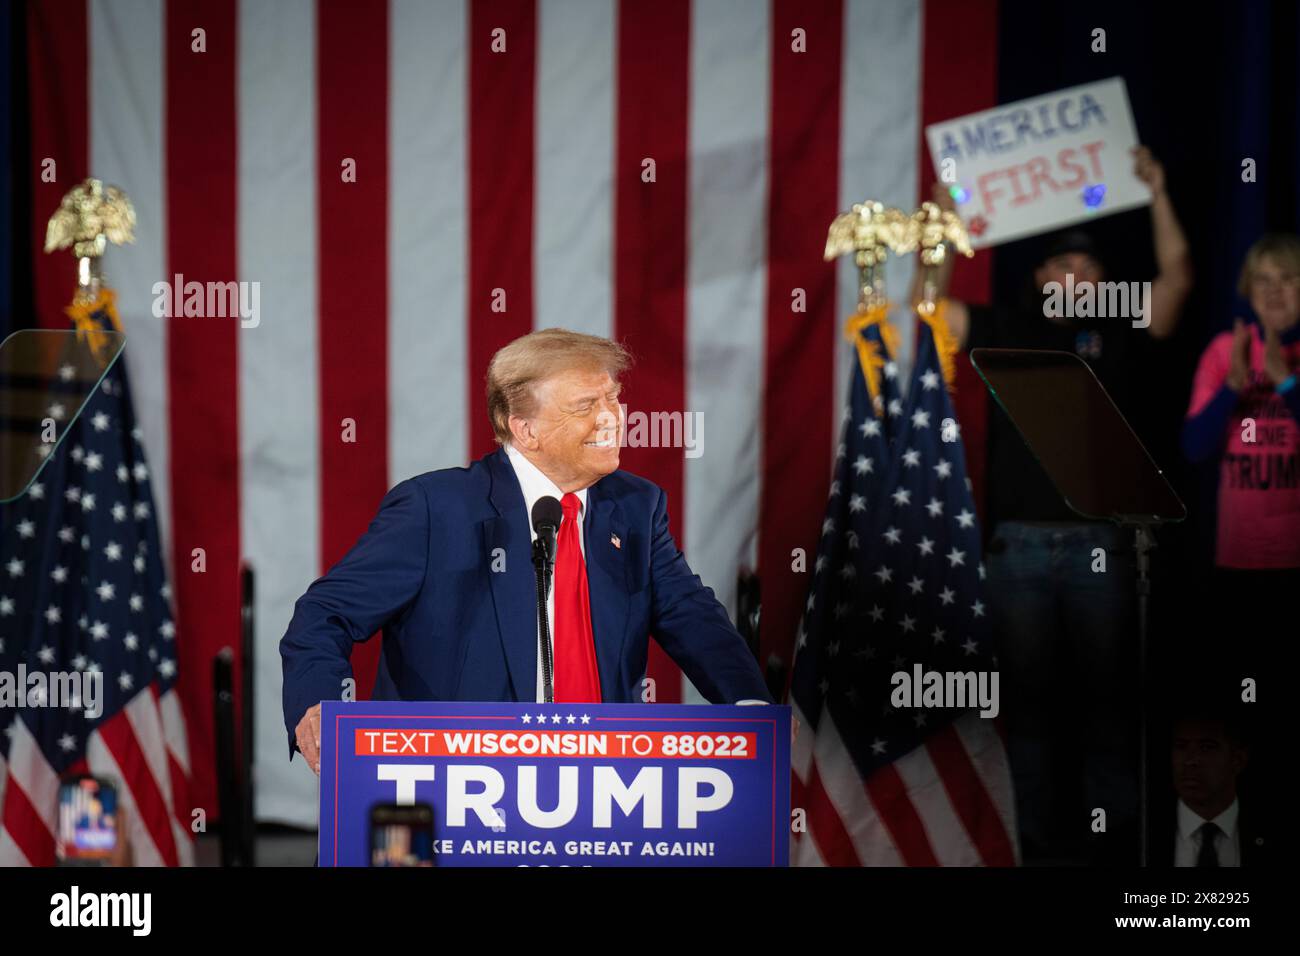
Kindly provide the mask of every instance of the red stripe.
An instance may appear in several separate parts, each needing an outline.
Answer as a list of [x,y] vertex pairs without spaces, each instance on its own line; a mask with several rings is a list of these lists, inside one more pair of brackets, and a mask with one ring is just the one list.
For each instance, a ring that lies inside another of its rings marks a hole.
[[185,833],[192,833],[192,809],[189,802],[189,782],[182,767],[168,750],[167,754],[168,772],[170,777],[172,800],[172,812],[175,819]]
[[809,831],[815,841],[823,861],[829,866],[857,867],[862,865],[853,842],[823,785],[815,760],[810,766],[808,783],[805,790],[805,805],[808,815]]
[[[924,134],[924,126],[993,107],[997,104],[997,48],[998,0],[926,0],[924,7],[920,108],[921,130],[920,199],[929,199],[936,175]],[[987,417],[987,392],[964,351],[957,358],[954,406],[961,425],[967,465],[978,513],[984,517],[984,502]],[[986,303],[992,293],[992,250],[980,250],[973,260],[963,260],[955,269],[949,294],[965,302]]]
[[[617,139],[615,165],[615,334],[633,353],[636,364],[625,380],[629,412],[685,412],[687,212],[688,193],[690,18],[690,0],[621,0],[618,15]],[[620,465],[656,483],[666,492],[670,532],[681,543],[684,516],[682,448],[628,447],[621,454]],[[655,642],[651,644],[646,675],[655,681],[657,702],[681,702],[682,673]],[[644,161],[654,160],[654,182],[643,181]]]
[[[387,331],[388,89],[388,22],[386,5],[319,2],[317,28],[319,236],[320,535],[322,570],[327,569],[346,553],[366,529],[388,487]],[[368,699],[375,679],[381,645],[374,639],[355,646],[351,658],[358,699]],[[345,181],[344,160],[355,161],[355,181]],[[345,420],[351,420],[354,434],[344,441]]]
[[31,178],[35,326],[63,330],[71,326],[63,311],[70,302],[76,286],[77,265],[70,249],[48,254],[43,253],[48,219],[55,212],[64,194],[88,175],[88,17],[86,0],[44,0],[27,4],[28,79],[30,119]]
[[864,785],[880,819],[888,831],[906,866],[937,866],[939,862],[931,846],[919,814],[906,793],[906,787],[896,768],[891,763],[870,774]]
[[986,789],[956,729],[951,724],[927,739],[926,748],[934,763],[955,811],[987,866],[1015,866],[1015,855],[1011,840],[995,804]]
[[[488,364],[496,350],[533,330],[533,251],[536,36],[536,12],[533,0],[495,0],[491,3],[470,3],[469,32],[468,174],[469,202],[468,348],[469,356],[468,396],[470,449],[474,458],[490,453],[496,447],[486,409],[485,383]],[[493,43],[505,42],[505,52],[493,52]]]
[[99,726],[96,731],[115,761],[122,776],[121,785],[131,792],[138,819],[147,829],[166,866],[177,866],[179,862],[171,824],[171,815],[158,782],[154,776],[139,742],[124,710]]
[[[836,0],[813,4],[791,0],[775,0],[773,7],[767,330],[763,391],[761,504],[759,514],[759,567],[764,589],[760,660],[765,663],[773,653],[790,666],[793,643],[807,588],[807,576],[792,570],[792,550],[814,554],[829,481],[836,331],[834,266],[821,260],[828,225],[838,212],[842,22],[842,4]],[[790,35],[797,27],[806,31],[807,53],[792,52]],[[797,288],[806,294],[806,312],[792,312],[792,296]]]
[[[4,790],[3,823],[5,829],[32,866],[52,866],[55,861],[55,841],[49,827],[49,822],[39,814],[28,796],[14,778],[11,764],[8,781]],[[54,808],[50,808],[50,817],[54,816]]]
[[[192,736],[195,795],[200,806],[216,807],[213,750],[211,659],[222,646],[236,648],[236,682],[239,678],[239,563],[238,319],[174,316],[167,321],[168,394],[185,398],[171,403],[168,419],[173,518],[172,523],[180,691]],[[187,282],[237,281],[236,0],[168,2],[165,14],[165,144],[168,280],[181,273]],[[206,53],[192,52],[192,30],[205,30]],[[196,548],[205,551],[206,572],[192,571]]]

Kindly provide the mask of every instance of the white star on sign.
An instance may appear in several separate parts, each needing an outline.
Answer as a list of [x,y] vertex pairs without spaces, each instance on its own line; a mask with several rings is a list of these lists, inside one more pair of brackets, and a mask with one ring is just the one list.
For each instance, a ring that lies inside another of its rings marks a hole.
[[523,723],[527,724],[531,722],[531,717],[528,713],[524,713],[521,718]]
[[590,721],[590,717],[586,714],[582,714],[580,720],[582,724],[588,724]]
[[566,717],[566,723],[571,724],[575,723],[576,719],[575,715],[569,713]]

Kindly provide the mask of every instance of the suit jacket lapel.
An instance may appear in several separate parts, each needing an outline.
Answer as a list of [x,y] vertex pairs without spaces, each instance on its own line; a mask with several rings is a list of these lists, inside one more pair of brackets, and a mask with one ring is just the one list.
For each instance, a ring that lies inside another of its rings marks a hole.
[[629,609],[632,578],[629,563],[632,545],[618,503],[607,493],[602,493],[600,481],[589,489],[587,514],[584,529],[584,543],[595,649],[604,700],[617,700],[622,692],[619,676]]
[[[498,514],[484,523],[484,559],[489,575],[500,639],[517,700],[535,701],[539,646],[535,578],[531,558],[531,533],[523,494],[505,452],[499,449],[489,457],[491,484],[489,497]],[[501,563],[496,558],[503,553],[505,560],[505,571],[490,570]]]

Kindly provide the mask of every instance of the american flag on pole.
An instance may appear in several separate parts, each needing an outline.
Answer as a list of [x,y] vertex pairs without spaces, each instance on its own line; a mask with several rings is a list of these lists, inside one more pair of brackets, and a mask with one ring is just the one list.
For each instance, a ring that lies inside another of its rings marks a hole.
[[[953,709],[897,707],[891,703],[894,672],[971,672],[997,669],[981,587],[980,535],[966,474],[962,444],[930,323],[918,324],[917,357],[905,404],[900,408],[886,397],[883,416],[874,411],[862,367],[854,376],[808,600],[798,639],[790,696],[797,728],[792,755],[792,805],[806,809],[807,832],[796,833],[791,862],[797,865],[1012,865],[1017,861],[1012,790],[1005,746],[991,720]],[[885,364],[884,382],[893,380]]]
[[[59,778],[72,772],[112,778],[124,813],[134,865],[185,865],[194,862],[188,794],[189,760],[185,726],[176,692],[178,634],[170,607],[171,594],[164,571],[148,466],[135,419],[125,365],[120,360],[106,375],[24,496],[0,508],[0,672],[101,673],[102,685],[97,716],[87,717],[83,699],[58,708],[52,695],[23,701],[24,707],[0,709],[0,866],[54,864]],[[101,328],[112,328],[112,294],[106,292],[89,316]],[[56,421],[73,410],[54,408],[49,413]]]
[[[315,825],[316,777],[284,756],[278,645],[300,594],[357,540],[392,485],[430,469],[462,466],[492,449],[483,380],[492,352],[517,336],[552,325],[617,338],[637,355],[624,388],[630,412],[702,414],[703,454],[689,459],[680,447],[627,447],[621,465],[666,489],[672,533],[693,568],[734,614],[739,569],[756,569],[763,581],[762,664],[775,654],[787,668],[808,582],[789,568],[792,548],[815,549],[853,355],[836,328],[858,297],[856,268],[822,261],[827,226],[837,213],[868,196],[908,209],[931,189],[923,125],[996,105],[998,6],[993,0],[219,0],[27,0],[32,245],[69,185],[91,175],[125,189],[139,214],[135,244],[114,249],[109,266],[129,344],[126,348],[182,641],[179,684],[191,734],[196,806],[215,806],[210,660],[240,627],[239,570],[245,561],[256,571],[255,622],[255,676],[257,819]],[[259,322],[157,309],[192,283],[256,282]],[[34,293],[40,322],[61,329],[73,263],[47,255],[35,262]],[[659,702],[702,700],[653,641],[648,665]],[[989,254],[981,253],[956,276],[962,299],[984,301]],[[360,697],[372,687],[380,641],[371,639],[352,652]],[[970,436],[985,396],[974,381],[963,419]],[[890,287],[906,288],[908,262],[891,263]],[[193,548],[206,549],[207,575],[188,573]]]

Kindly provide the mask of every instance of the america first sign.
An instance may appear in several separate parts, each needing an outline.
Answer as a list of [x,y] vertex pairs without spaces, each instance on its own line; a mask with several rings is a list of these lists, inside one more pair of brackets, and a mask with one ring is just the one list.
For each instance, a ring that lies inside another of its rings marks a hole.
[[1009,104],[926,127],[926,136],[938,179],[953,195],[973,247],[990,246],[1056,229],[1151,203],[1150,190],[1134,175],[1132,151],[1138,141],[1123,78],[1112,78]]
[[374,806],[427,804],[433,809],[435,863],[439,866],[783,866],[788,864],[790,813],[790,709],[780,706],[545,704],[441,702],[326,702],[322,706],[319,860],[321,866],[362,866],[368,863],[370,813]]

